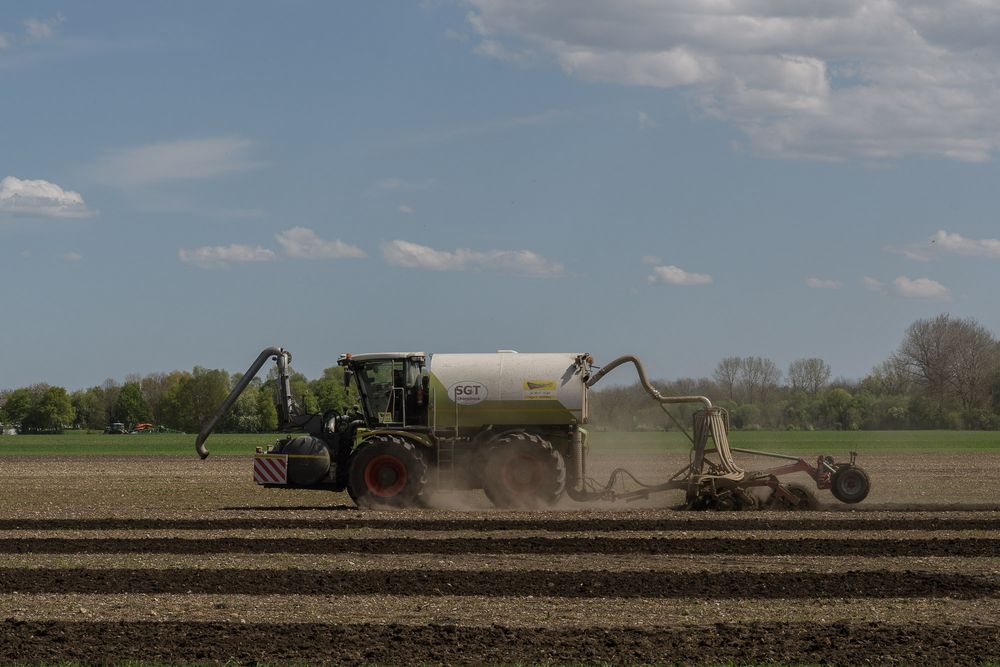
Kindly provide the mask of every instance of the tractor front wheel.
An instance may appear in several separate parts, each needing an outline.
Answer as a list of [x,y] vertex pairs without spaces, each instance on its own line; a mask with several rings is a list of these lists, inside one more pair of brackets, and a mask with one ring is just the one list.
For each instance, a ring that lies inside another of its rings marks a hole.
[[526,433],[517,433],[498,438],[492,445],[487,455],[483,487],[486,495],[497,508],[531,509],[550,506],[555,503],[565,490],[566,471],[563,457],[551,444],[537,435]]
[[382,435],[370,438],[361,443],[353,454],[349,470],[348,491],[352,499],[361,508],[396,508],[416,505],[420,503],[427,481],[427,466],[421,453],[413,443],[398,437]]

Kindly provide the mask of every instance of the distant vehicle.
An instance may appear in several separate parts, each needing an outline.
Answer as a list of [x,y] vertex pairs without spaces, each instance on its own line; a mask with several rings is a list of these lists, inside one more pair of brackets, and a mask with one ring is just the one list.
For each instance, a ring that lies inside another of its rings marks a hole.
[[128,430],[124,424],[116,422],[109,425],[105,430],[105,434],[128,434]]
[[135,424],[132,430],[135,432],[140,431],[147,431],[147,430],[151,431],[157,428],[153,424],[149,423],[139,423]]

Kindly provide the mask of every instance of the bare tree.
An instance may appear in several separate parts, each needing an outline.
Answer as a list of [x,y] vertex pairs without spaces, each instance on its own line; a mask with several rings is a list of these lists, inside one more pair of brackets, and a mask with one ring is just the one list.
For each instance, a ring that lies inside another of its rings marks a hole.
[[742,362],[741,358],[733,356],[722,359],[716,367],[713,374],[713,377],[723,391],[727,393],[729,400],[735,400],[735,392],[737,384],[741,374]]
[[953,333],[955,337],[954,346],[953,367],[948,379],[949,387],[958,400],[963,410],[986,407],[991,401],[991,385],[1000,369],[1000,356],[996,340],[986,328],[974,320],[959,320],[962,324],[956,327]]
[[114,413],[114,406],[117,402],[121,387],[115,379],[111,378],[107,378],[102,384],[100,388],[102,393],[102,408],[104,412],[105,419],[109,422],[113,419]]
[[871,372],[862,382],[862,387],[880,395],[903,395],[909,392],[911,385],[911,380],[906,370],[897,358],[893,357],[884,361],[873,368]]
[[831,374],[830,366],[820,358],[806,358],[793,361],[789,366],[788,375],[792,389],[804,391],[809,394],[814,395],[820,392],[830,380]]
[[742,385],[746,393],[746,402],[753,403],[756,399],[762,402],[766,402],[769,390],[778,384],[781,378],[781,371],[772,360],[760,357],[751,356],[741,359],[740,376]]
[[978,407],[988,402],[990,381],[995,377],[1000,362],[997,351],[997,343],[990,332],[972,318],[956,319],[945,313],[934,318],[918,320],[909,327],[893,360],[915,385],[922,388],[942,412],[952,400],[965,409]]

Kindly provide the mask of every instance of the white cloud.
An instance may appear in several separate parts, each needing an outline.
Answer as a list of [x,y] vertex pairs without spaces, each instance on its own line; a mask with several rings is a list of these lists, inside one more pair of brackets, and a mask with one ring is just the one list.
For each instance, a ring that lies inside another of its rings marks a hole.
[[55,184],[44,180],[28,180],[9,176],[0,181],[0,214],[6,213],[36,217],[71,218],[85,218],[93,216],[95,212],[89,209],[78,192],[66,190]]
[[1000,239],[971,239],[956,233],[950,233],[944,230],[939,230],[926,241],[910,243],[902,247],[885,247],[887,251],[903,255],[909,259],[919,261],[930,261],[944,254],[980,257],[992,259],[1000,259]]
[[79,253],[74,251],[70,251],[63,254],[62,257],[65,261],[76,262],[82,260],[83,256]]
[[24,20],[22,25],[24,29],[22,33],[14,34],[0,32],[0,50],[11,49],[20,46],[26,46],[32,43],[49,39],[55,36],[58,27],[66,18],[60,14],[47,19],[31,17]]
[[177,253],[181,262],[195,265],[205,269],[225,268],[234,263],[271,261],[276,256],[272,250],[257,246],[252,246],[240,244],[233,244],[226,246],[206,246],[190,249],[181,248]]
[[676,285],[707,285],[713,283],[713,278],[709,275],[689,272],[674,265],[667,266],[656,266],[652,268],[653,273],[646,278],[651,285],[660,282]]
[[886,251],[902,255],[908,259],[915,261],[919,261],[923,262],[932,261],[933,249],[922,244],[911,244],[904,247],[898,247],[888,246],[884,248]]
[[253,158],[254,143],[250,140],[234,137],[221,137],[164,142],[114,150],[101,157],[93,167],[92,172],[98,181],[119,186],[137,186],[176,181],[205,179],[237,172],[244,172],[258,169],[265,164]]
[[564,274],[565,269],[561,264],[552,262],[538,254],[528,250],[497,250],[477,251],[461,248],[454,251],[445,251],[402,240],[395,240],[382,244],[381,248],[384,260],[394,266],[440,271],[493,270],[531,277],[556,277]]
[[950,234],[943,230],[939,230],[933,236],[931,241],[940,251],[963,255],[984,257],[994,259],[1000,259],[1000,239],[970,239],[955,233]]
[[843,285],[840,281],[819,279],[814,277],[811,277],[806,280],[807,287],[815,289],[840,289]]
[[535,56],[531,51],[521,50],[512,50],[507,47],[501,42],[490,39],[483,39],[474,48],[474,52],[479,55],[521,65],[526,65],[530,63]]
[[66,18],[59,14],[49,19],[29,18],[24,21],[25,32],[28,39],[34,41],[42,40],[51,38],[55,35],[57,28]]
[[641,261],[645,264],[654,265],[663,264],[663,259],[657,256],[650,255],[646,255],[641,258]]
[[704,113],[740,127],[758,154],[819,159],[859,158],[879,161],[907,155],[930,155],[970,161],[988,160],[1000,147],[1000,40],[1000,5],[974,0],[890,2],[883,0],[801,2],[746,0],[692,0],[688,2],[622,2],[615,0],[540,3],[529,0],[467,0],[473,7],[468,20],[480,39],[476,53],[510,61],[510,54],[533,54],[536,61],[547,59],[572,76],[589,81],[662,88],[683,88]]
[[643,111],[638,111],[638,125],[640,129],[651,129],[659,127],[658,123],[653,120],[647,112]]
[[388,177],[380,180],[371,186],[366,191],[366,195],[375,195],[387,193],[406,193],[429,189],[435,185],[435,180],[430,178],[419,180],[408,180],[395,177]]
[[904,276],[900,276],[893,281],[899,294],[905,298],[936,300],[950,300],[951,296],[951,290],[938,282],[927,278],[910,279]]
[[885,283],[881,281],[874,278],[867,276],[863,276],[862,283],[865,288],[874,291],[883,291],[885,287]]
[[398,208],[399,212],[405,214],[409,215],[414,213],[415,209],[410,206],[406,205],[400,205]]
[[301,227],[295,227],[279,233],[275,237],[286,255],[293,258],[315,260],[357,258],[362,258],[367,256],[365,252],[359,248],[336,239],[332,241],[321,239],[312,229]]

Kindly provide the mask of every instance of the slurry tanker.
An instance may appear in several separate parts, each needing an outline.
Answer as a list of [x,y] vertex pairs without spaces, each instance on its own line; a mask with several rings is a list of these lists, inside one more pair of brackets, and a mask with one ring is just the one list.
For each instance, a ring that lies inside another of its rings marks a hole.
[[[355,387],[359,402],[352,411],[307,414],[294,399],[290,385],[291,354],[281,347],[265,348],[198,434],[195,448],[203,460],[209,455],[205,443],[212,431],[268,360],[275,360],[279,427],[287,435],[265,450],[259,447],[253,458],[253,480],[264,487],[346,490],[358,506],[375,509],[424,505],[430,489],[480,489],[499,508],[539,508],[552,505],[565,494],[575,502],[633,500],[668,490],[684,490],[687,509],[740,510],[770,507],[807,510],[816,504],[812,488],[780,480],[791,473],[806,473],[817,489],[829,489],[840,502],[858,503],[868,495],[870,483],[852,451],[849,462],[838,462],[828,455],[813,460],[731,447],[728,440],[728,414],[704,396],[664,396],[650,384],[639,358],[628,354],[599,367],[587,353],[541,353],[425,354],[421,352],[346,354],[339,358],[346,386]],[[692,443],[690,463],[664,482],[643,483],[626,470],[616,469],[604,485],[587,476],[588,390],[610,372],[626,363],[634,366],[641,386]],[[733,451],[786,460],[782,466],[749,473],[735,463]],[[666,409],[671,403],[697,406],[690,432]]]

